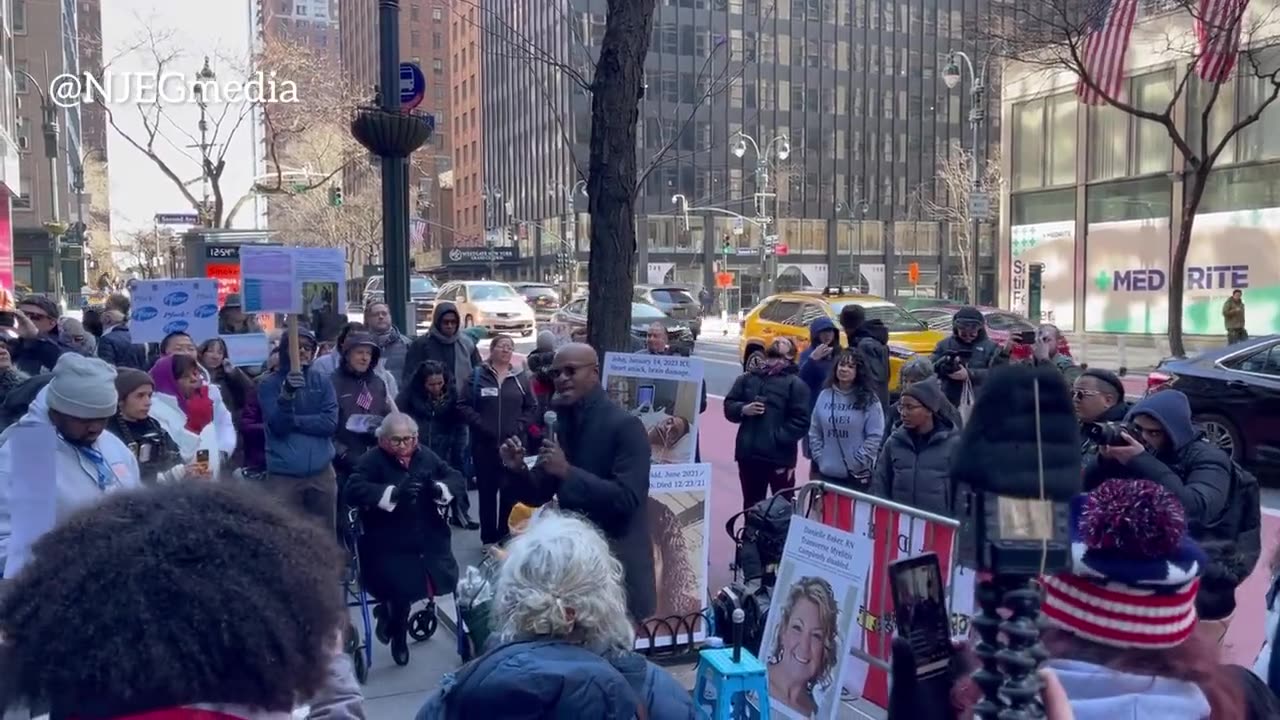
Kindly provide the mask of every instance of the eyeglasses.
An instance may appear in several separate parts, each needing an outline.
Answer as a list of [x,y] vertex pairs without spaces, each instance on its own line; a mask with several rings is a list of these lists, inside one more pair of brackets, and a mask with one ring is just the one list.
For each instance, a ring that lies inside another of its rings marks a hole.
[[390,444],[398,446],[410,444],[418,439],[418,435],[414,434],[413,435],[403,436],[392,436],[388,438]]
[[1082,400],[1089,397],[1100,395],[1101,393],[1094,391],[1079,389],[1074,389],[1072,392],[1073,399],[1078,400]]
[[549,369],[549,374],[553,379],[563,376],[567,378],[573,378],[580,370],[589,369],[594,369],[598,365],[590,364],[585,365],[566,365],[559,368],[553,367]]

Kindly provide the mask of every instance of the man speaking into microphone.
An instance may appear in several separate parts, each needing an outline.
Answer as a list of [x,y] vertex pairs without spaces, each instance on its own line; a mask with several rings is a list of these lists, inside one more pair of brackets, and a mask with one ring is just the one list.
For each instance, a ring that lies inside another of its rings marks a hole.
[[600,363],[596,351],[588,345],[573,342],[557,350],[549,372],[554,384],[552,427],[531,471],[524,461],[525,448],[517,436],[504,441],[500,452],[506,469],[521,476],[520,481],[510,483],[521,502],[538,506],[556,498],[561,509],[585,516],[605,534],[614,554],[623,566],[629,612],[634,622],[650,617],[656,604],[653,554],[649,540],[646,507],[649,490],[650,444],[642,422],[608,398],[601,384]]

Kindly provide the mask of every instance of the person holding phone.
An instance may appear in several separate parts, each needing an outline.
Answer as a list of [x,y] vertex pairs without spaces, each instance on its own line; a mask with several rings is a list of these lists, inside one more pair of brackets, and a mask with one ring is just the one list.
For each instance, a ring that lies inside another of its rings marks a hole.
[[724,413],[727,420],[738,425],[735,443],[735,459],[738,465],[744,510],[767,498],[770,491],[776,493],[794,486],[798,444],[810,428],[809,389],[798,375],[798,368],[794,362],[795,348],[788,338],[777,338],[769,345],[764,363],[757,369],[743,374],[735,382],[724,401]]
[[52,369],[62,354],[69,351],[68,347],[61,343],[58,336],[58,321],[60,314],[58,306],[46,297],[32,295],[21,299],[14,310],[19,338],[17,344],[12,350],[14,363],[27,375],[36,375]]
[[141,482],[146,486],[180,481],[186,478],[210,479],[207,452],[202,465],[198,456],[185,462],[178,444],[159,421],[150,415],[153,404],[154,381],[147,373],[131,368],[118,368],[115,384],[119,400],[117,414],[107,423],[107,431],[112,433],[128,446],[138,461]]

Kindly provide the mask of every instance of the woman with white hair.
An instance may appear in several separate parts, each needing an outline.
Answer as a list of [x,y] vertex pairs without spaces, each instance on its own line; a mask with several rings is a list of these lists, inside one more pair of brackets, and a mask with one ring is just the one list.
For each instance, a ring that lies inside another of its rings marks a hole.
[[525,532],[512,540],[496,585],[492,613],[495,630],[489,651],[446,678],[418,714],[418,720],[449,720],[481,717],[490,720],[537,717],[562,717],[667,720],[690,720],[695,716],[691,696],[669,674],[633,652],[635,630],[628,618],[621,564],[611,555],[607,541],[592,525],[578,517],[542,509]]
[[379,444],[361,457],[343,489],[346,503],[362,511],[363,532],[359,542],[363,586],[380,602],[374,609],[377,639],[390,646],[393,660],[402,667],[410,661],[406,633],[411,605],[431,594],[452,594],[458,581],[458,567],[451,550],[451,532],[440,509],[448,506],[454,496],[466,492],[463,477],[424,445],[419,444],[418,425],[408,414],[396,412],[387,415],[375,433]]

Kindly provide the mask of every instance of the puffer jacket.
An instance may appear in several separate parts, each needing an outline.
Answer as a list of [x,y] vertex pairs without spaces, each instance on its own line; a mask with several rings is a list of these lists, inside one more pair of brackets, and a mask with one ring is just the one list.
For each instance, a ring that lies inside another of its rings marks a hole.
[[889,334],[887,326],[880,319],[871,319],[852,331],[847,331],[849,347],[857,349],[864,356],[866,372],[883,410],[887,411],[890,404],[889,381],[890,373],[889,350],[888,346]]
[[[798,376],[798,368],[793,364],[789,364],[776,374],[767,367],[739,376],[723,402],[725,418],[739,426],[735,443],[735,461],[740,462],[764,462],[780,468],[795,468],[797,461],[797,444],[807,435],[810,422],[809,389]],[[746,405],[758,399],[767,406],[763,415],[747,416],[742,412]]]
[[[938,342],[931,356],[931,360],[935,366],[948,354],[960,354],[964,366],[968,369],[970,382],[974,390],[978,389],[991,369],[1007,363],[1009,357],[998,345],[987,336],[984,318],[980,311],[972,307],[964,307],[955,313],[953,320],[953,331],[952,335]],[[940,376],[947,399],[954,405],[959,407],[965,383]],[[975,340],[971,344],[961,340],[955,330],[956,324],[967,321],[979,323],[981,327]]]
[[870,494],[940,515],[953,516],[956,493],[952,486],[950,471],[952,457],[959,445],[960,435],[954,430],[939,422],[930,434],[922,437],[901,426],[893,432],[883,445],[873,473],[869,490]]
[[537,403],[527,373],[513,370],[500,383],[493,368],[486,363],[474,369],[472,377],[464,387],[458,408],[472,431],[472,442],[495,447],[513,436],[519,436],[524,443],[530,426],[536,421]]

